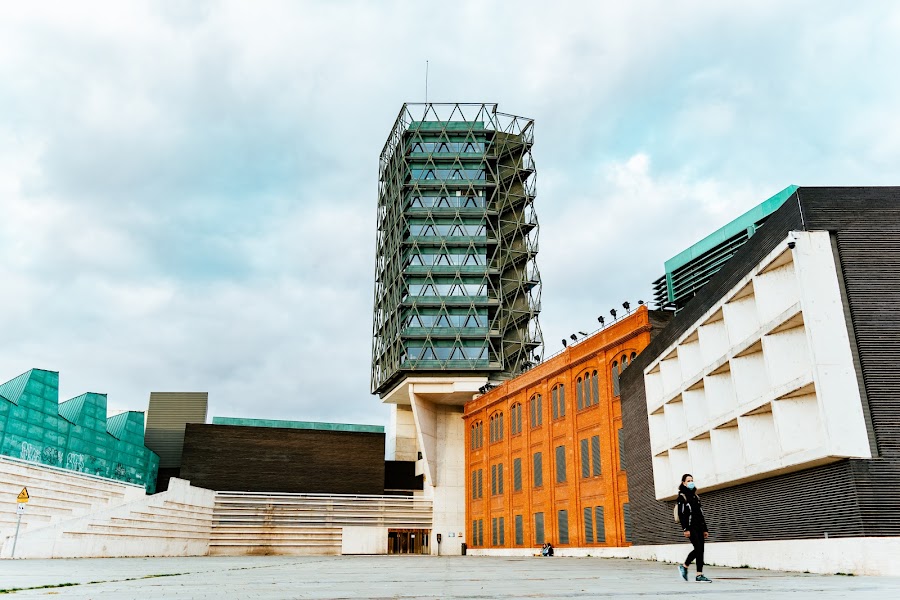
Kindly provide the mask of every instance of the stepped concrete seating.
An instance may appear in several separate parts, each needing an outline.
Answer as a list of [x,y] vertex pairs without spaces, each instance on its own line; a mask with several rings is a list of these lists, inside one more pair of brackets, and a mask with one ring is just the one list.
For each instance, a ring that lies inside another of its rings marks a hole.
[[130,484],[68,470],[0,455],[0,540],[14,534],[17,520],[16,509],[16,498],[24,486],[28,489],[30,499],[21,520],[20,533],[64,520],[113,507],[146,496],[144,486]]
[[[128,557],[141,556],[202,556],[208,554],[215,492],[190,486],[188,481],[172,478],[166,492],[144,497],[112,508],[20,533],[16,549],[16,558]],[[1,557],[10,557],[13,538],[7,537],[0,552]]]
[[213,514],[213,527],[210,542],[210,555],[252,555],[256,554],[311,555],[341,554],[344,528],[395,528],[430,529],[432,521],[432,501],[417,497],[226,492],[217,492]]

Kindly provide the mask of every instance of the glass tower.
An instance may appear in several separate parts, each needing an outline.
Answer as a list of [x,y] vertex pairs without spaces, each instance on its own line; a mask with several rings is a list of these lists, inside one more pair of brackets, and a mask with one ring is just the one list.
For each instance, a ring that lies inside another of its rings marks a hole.
[[513,377],[540,360],[542,337],[538,321],[540,306],[540,278],[536,263],[538,223],[534,208],[536,175],[531,150],[533,143],[533,120],[497,112],[496,104],[404,104],[380,156],[371,390],[383,396],[407,375],[483,375],[495,380]]

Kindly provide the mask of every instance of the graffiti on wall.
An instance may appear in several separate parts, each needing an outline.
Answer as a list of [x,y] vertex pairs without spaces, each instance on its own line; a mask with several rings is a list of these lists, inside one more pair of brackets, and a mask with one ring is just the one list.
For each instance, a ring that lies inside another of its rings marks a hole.
[[63,453],[54,447],[46,446],[43,450],[42,455],[43,463],[46,464],[56,466],[61,466]]
[[23,441],[21,445],[20,458],[24,460],[35,462],[41,462],[41,448],[30,443]]
[[80,472],[84,471],[85,462],[84,459],[84,455],[70,452],[66,458],[66,464],[64,468]]

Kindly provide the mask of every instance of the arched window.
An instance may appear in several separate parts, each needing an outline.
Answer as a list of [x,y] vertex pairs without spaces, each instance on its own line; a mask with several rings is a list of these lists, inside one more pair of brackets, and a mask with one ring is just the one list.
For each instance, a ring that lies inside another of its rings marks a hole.
[[511,406],[510,423],[510,435],[522,434],[522,407],[521,403],[516,403]]
[[489,429],[490,427],[489,437],[490,443],[494,443],[503,439],[503,412],[495,412],[490,418]]
[[599,388],[598,373],[595,369],[592,373],[587,371],[576,379],[576,390],[578,410],[586,409],[594,405],[599,404]]
[[532,429],[542,426],[542,396],[539,394],[534,394],[529,401],[530,411],[530,420]]
[[562,418],[565,416],[565,389],[564,384],[558,384],[551,389],[551,401],[552,417],[554,420]]
[[613,389],[613,396],[619,396],[620,393],[619,388],[619,365],[617,361],[613,361],[611,369]]
[[483,445],[483,421],[478,421],[473,423],[471,427],[471,449],[474,450],[481,448]]

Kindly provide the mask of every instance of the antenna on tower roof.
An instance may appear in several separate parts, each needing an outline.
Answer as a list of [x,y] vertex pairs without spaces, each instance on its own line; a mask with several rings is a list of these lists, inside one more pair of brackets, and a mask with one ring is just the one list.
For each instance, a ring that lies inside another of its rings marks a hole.
[[425,102],[427,106],[428,100],[428,78],[429,62],[430,61],[426,60],[425,84]]

